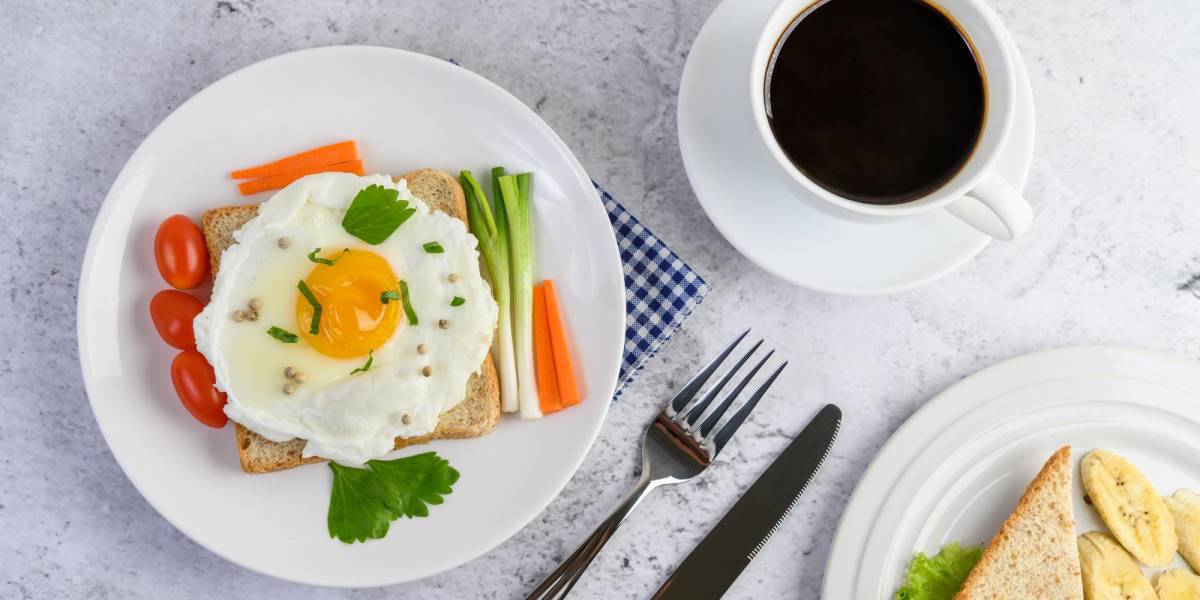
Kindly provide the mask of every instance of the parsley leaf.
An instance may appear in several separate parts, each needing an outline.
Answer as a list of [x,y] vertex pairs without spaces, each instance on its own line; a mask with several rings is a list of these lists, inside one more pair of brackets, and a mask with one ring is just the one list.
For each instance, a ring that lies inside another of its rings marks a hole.
[[423,244],[422,246],[426,253],[443,253],[444,249],[437,240]]
[[379,539],[387,534],[390,522],[403,514],[400,498],[396,490],[384,482],[375,471],[343,466],[331,461],[329,465],[334,474],[327,520],[329,535],[345,543],[364,542],[369,539]]
[[382,538],[387,534],[391,521],[403,516],[411,518],[428,516],[428,505],[442,504],[445,495],[452,493],[452,485],[459,479],[459,473],[433,451],[388,461],[369,460],[366,469],[345,467],[333,462],[329,463],[334,476],[327,521],[330,536],[346,543]]
[[322,314],[322,307],[311,290],[303,280],[299,280],[297,287],[301,294],[311,306],[313,310],[310,325],[309,334],[314,335],[319,334],[319,325]]
[[458,296],[454,296],[451,301],[450,304],[451,307],[455,307],[460,306],[466,302],[465,298],[463,298]]
[[371,185],[359,191],[348,208],[343,218],[342,225],[347,232],[369,244],[376,245],[384,241],[416,211],[406,200],[398,200],[399,191],[378,185]]
[[387,304],[391,301],[396,301],[401,299],[400,293],[396,290],[388,290],[381,293],[380,298],[381,304]]
[[393,485],[399,495],[403,515],[409,518],[428,516],[428,504],[437,505],[443,503],[443,496],[452,493],[452,486],[458,479],[460,475],[458,471],[449,466],[449,462],[432,451],[421,454],[389,461],[372,460],[367,462],[371,469]]
[[404,311],[410,325],[416,325],[419,323],[418,318],[413,307],[412,307],[407,284],[404,280],[400,280],[399,285],[400,293]]
[[295,334],[276,326],[272,326],[267,330],[268,335],[284,343],[296,343],[299,341],[299,337]]
[[346,253],[350,252],[349,248],[344,248],[341,253],[338,254],[331,259],[317,256],[321,249],[321,247],[317,247],[312,252],[307,255],[307,257],[311,262],[329,266],[335,265],[342,257]]
[[362,367],[357,368],[351,371],[351,376],[359,372],[368,372],[373,363],[373,349],[369,351],[369,356],[367,360]]

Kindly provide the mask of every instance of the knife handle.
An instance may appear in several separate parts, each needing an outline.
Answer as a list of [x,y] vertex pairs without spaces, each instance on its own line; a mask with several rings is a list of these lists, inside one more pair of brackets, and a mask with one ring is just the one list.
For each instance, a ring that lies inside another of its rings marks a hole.
[[590,536],[527,596],[525,600],[560,600],[566,597],[583,573],[628,515],[648,494],[655,487],[649,477],[648,469],[643,469],[642,474],[634,488],[608,518],[604,520]]

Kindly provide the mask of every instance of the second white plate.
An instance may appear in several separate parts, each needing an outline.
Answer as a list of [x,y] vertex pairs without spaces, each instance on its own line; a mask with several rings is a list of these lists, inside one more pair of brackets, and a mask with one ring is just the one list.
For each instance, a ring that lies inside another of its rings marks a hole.
[[1092,508],[1085,504],[1078,476],[1079,458],[1095,448],[1106,448],[1124,456],[1145,473],[1161,494],[1170,494],[1182,486],[1200,491],[1200,364],[1166,355],[1109,347],[1078,347],[1045,351],[1014,358],[970,376],[937,396],[910,418],[881,449],[853,493],[843,515],[829,555],[822,592],[825,598],[883,599],[893,597],[915,552],[935,553],[945,544],[956,540],[966,545],[987,545],[1045,460],[1060,446],[1071,445],[1075,472],[1073,494],[1078,533],[1105,529]]

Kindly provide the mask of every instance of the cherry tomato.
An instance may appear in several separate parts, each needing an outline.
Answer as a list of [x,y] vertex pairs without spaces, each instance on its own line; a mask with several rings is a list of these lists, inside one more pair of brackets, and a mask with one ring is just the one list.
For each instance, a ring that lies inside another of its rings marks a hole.
[[154,247],[156,262],[161,275],[168,284],[178,289],[193,289],[202,284],[208,274],[209,265],[203,233],[197,225],[184,215],[175,215],[166,219],[160,226],[155,236]]
[[183,350],[193,349],[195,345],[193,319],[204,309],[204,304],[193,296],[177,290],[162,290],[150,300],[150,312],[154,325],[160,336],[170,346]]
[[227,396],[215,388],[215,372],[202,354],[194,350],[185,350],[176,356],[171,365],[171,376],[176,392],[184,406],[192,416],[205,425],[218,429],[224,427],[229,420],[223,411]]

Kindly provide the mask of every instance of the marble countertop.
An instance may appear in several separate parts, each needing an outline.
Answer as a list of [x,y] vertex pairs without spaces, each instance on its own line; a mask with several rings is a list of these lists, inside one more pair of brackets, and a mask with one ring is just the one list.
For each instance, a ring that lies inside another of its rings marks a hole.
[[[393,3],[233,0],[214,2],[32,2],[9,6],[0,22],[0,235],[4,254],[0,311],[12,329],[0,352],[0,598],[263,597],[312,598],[518,598],[599,522],[633,481],[638,437],[662,397],[697,363],[746,325],[771,328],[771,340],[793,365],[724,455],[737,467],[717,469],[690,484],[657,491],[624,525],[579,584],[577,598],[646,597],[824,401],[837,401],[846,412],[841,439],[795,512],[731,590],[729,598],[817,598],[835,524],[858,478],[886,438],[931,396],[977,369],[1028,351],[1074,344],[1122,344],[1196,357],[1200,330],[1200,110],[1200,6],[1183,0],[991,1],[1014,35],[1030,71],[1037,110],[1037,150],[1027,191],[1038,217],[1021,241],[992,245],[958,273],[916,291],[879,298],[845,298],[809,292],[776,279],[747,262],[719,235],[695,201],[680,163],[675,124],[676,93],[688,48],[716,0],[631,3],[615,0],[503,3],[463,0]],[[377,44],[455,58],[518,95],[559,132],[589,172],[709,281],[713,293],[613,408],[590,455],[560,497],[525,529],[483,557],[450,572],[406,586],[355,591],[313,588],[277,581],[228,563],[182,536],[144,501],[118,468],[93,421],[81,380],[74,331],[77,282],[86,239],[105,192],[134,148],[171,110],[204,86],[235,69],[285,51],[328,44]]]

